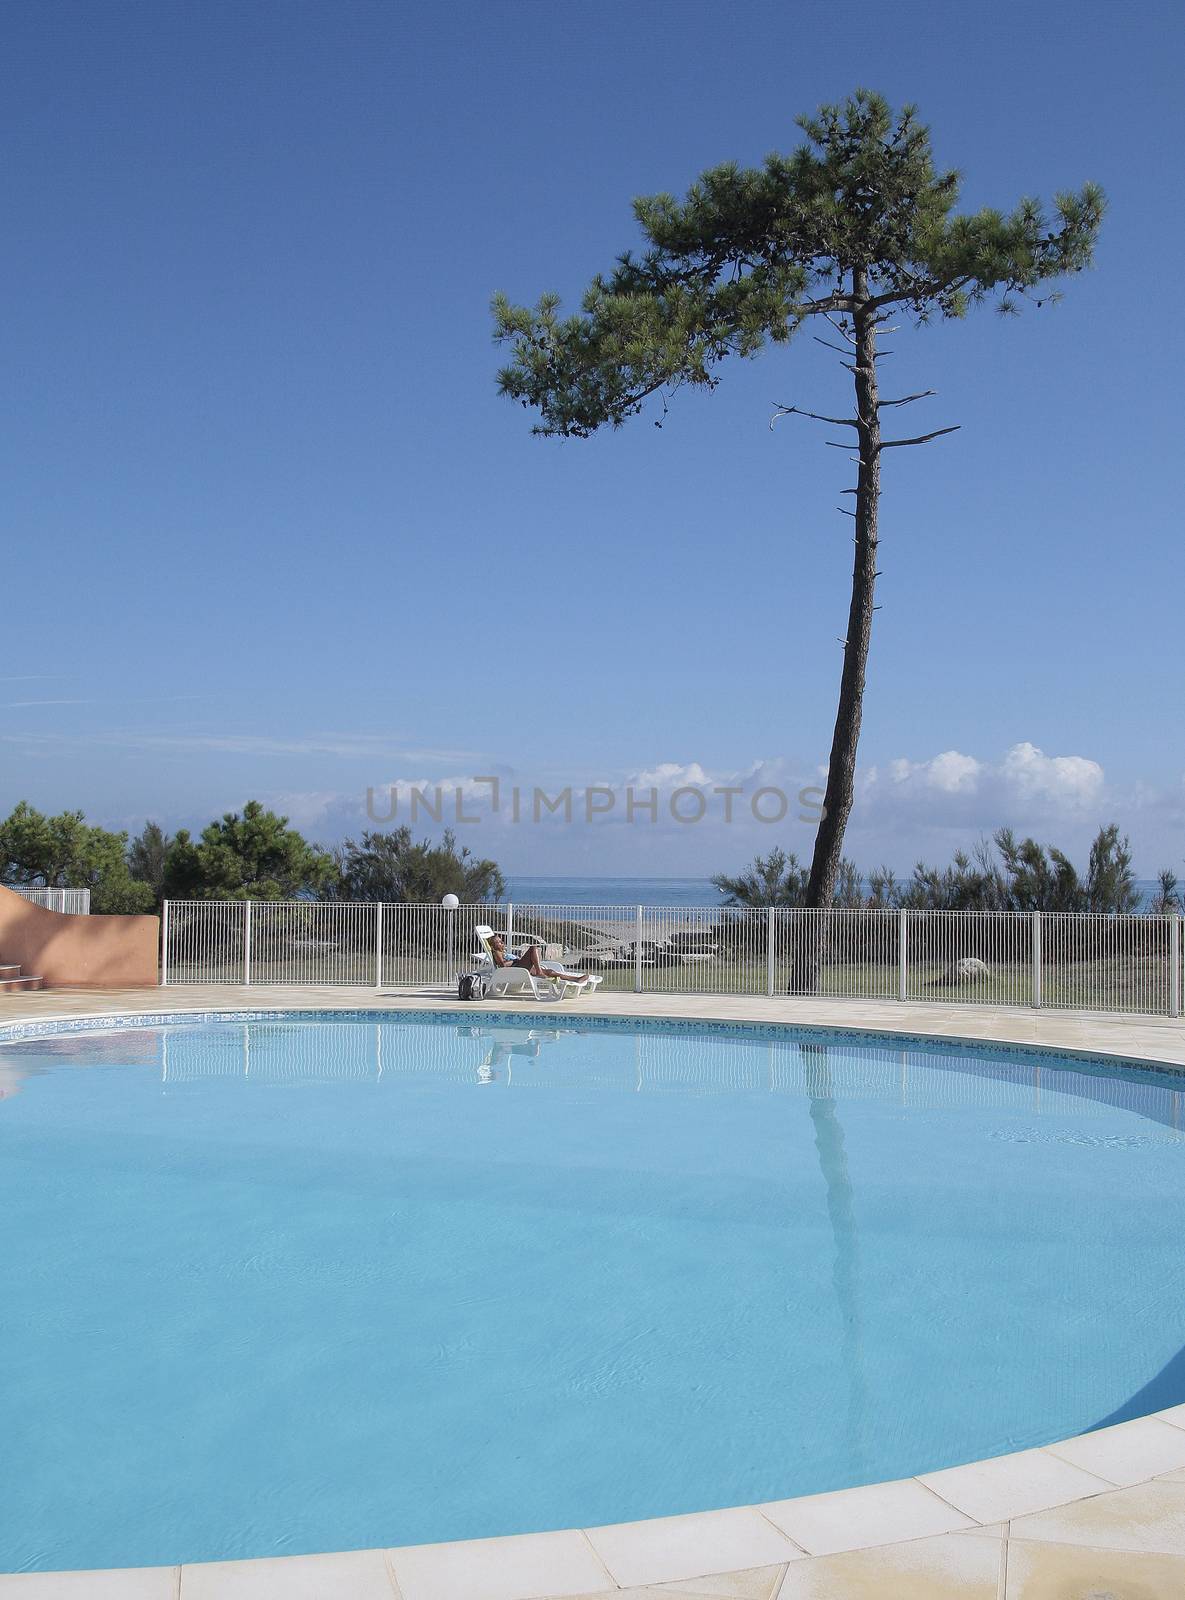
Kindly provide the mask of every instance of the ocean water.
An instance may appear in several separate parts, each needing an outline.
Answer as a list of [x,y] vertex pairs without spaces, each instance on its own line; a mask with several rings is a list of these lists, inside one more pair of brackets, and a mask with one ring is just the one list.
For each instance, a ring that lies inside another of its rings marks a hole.
[[295,1021],[227,1022],[33,1040],[0,1048],[0,1571],[170,1563],[451,1539],[622,1520],[775,1498],[904,1475],[1032,1445],[1185,1399],[1185,1161],[1178,1076],[1107,1073],[1083,1063],[901,1041],[589,1024],[549,1016],[400,1018],[389,1013]]
[[722,903],[722,896],[708,878],[613,878],[556,878],[507,875],[507,890],[504,898],[519,904],[602,906],[712,907]]
[[[722,904],[722,897],[709,878],[687,877],[632,878],[628,877],[536,877],[508,874],[506,899],[524,904],[609,906],[636,906],[710,908]],[[1145,908],[1157,892],[1158,884],[1152,880],[1138,880],[1137,885]]]

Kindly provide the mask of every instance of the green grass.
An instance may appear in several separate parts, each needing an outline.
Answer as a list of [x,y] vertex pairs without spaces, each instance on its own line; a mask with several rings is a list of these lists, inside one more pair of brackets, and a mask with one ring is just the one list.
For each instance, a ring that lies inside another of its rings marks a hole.
[[[1168,960],[1152,956],[1132,963],[1114,959],[1047,965],[1042,974],[1043,1005],[1055,1008],[1167,1013],[1169,1004]],[[906,999],[911,1001],[1026,1006],[1032,1004],[1032,975],[1029,963],[991,964],[991,975],[983,981],[963,984],[943,983],[946,964],[935,962],[909,969]],[[765,996],[767,989],[766,963],[762,960],[703,962],[677,967],[643,967],[643,992],[655,994],[702,994]],[[329,950],[312,961],[301,955],[254,957],[252,963],[252,984],[374,985],[373,951]],[[898,997],[897,964],[826,964],[820,972],[819,996],[892,1000]],[[437,958],[388,953],[383,968],[384,987],[439,986],[444,964]],[[172,963],[169,983],[242,983],[241,957],[213,963]],[[633,966],[611,967],[601,973],[604,992],[633,992],[635,976]],[[774,994],[785,995],[790,971],[783,960],[776,968]]]

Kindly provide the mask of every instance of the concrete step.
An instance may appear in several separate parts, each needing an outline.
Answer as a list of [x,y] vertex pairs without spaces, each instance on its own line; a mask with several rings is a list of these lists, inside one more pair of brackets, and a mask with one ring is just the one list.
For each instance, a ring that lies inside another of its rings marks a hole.
[[12,977],[0,978],[0,993],[23,992],[42,989],[44,985],[44,979],[40,976],[29,975]]

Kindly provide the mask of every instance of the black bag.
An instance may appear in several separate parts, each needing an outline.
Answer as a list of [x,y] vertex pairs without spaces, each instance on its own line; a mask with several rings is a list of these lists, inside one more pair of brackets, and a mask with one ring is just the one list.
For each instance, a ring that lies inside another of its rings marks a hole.
[[458,998],[462,1001],[477,1001],[484,1000],[488,993],[488,980],[480,974],[467,974],[460,977],[458,987]]

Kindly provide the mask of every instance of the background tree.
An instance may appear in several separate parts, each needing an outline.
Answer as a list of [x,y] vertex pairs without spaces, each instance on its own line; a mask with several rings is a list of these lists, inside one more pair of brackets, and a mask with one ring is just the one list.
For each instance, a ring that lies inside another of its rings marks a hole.
[[91,909],[96,913],[128,913],[152,911],[154,899],[151,889],[130,877],[125,854],[128,834],[112,832],[87,823],[81,810],[48,817],[22,801],[0,825],[0,882],[20,886],[87,888],[91,893]]
[[187,830],[179,830],[167,852],[164,874],[165,897],[172,899],[208,898],[272,900],[316,897],[333,882],[335,871],[332,855],[307,841],[288,825],[288,819],[264,808],[258,801],[249,801],[241,814],[227,813],[207,826],[196,843]]
[[886,903],[905,909],[962,911],[981,910],[1003,910],[1009,908],[1008,893],[1000,865],[988,840],[981,840],[971,855],[961,850],[956,851],[950,864],[941,868],[918,861],[906,883],[895,886],[895,893],[889,894],[886,886]]
[[1029,837],[1017,843],[1010,829],[1000,829],[994,837],[1001,860],[1008,909],[1019,911],[1130,913],[1140,909],[1141,897],[1135,881],[1128,839],[1120,839],[1117,824],[1102,827],[1092,844],[1085,878],[1080,875],[1065,853],[1053,846],[1043,847]]
[[869,875],[868,902],[871,908],[886,908],[899,904],[900,886],[894,870],[886,866],[882,866],[871,871]]
[[132,878],[149,886],[158,905],[163,899],[167,856],[171,841],[168,835],[154,821],[146,821],[141,833],[131,840],[127,848],[127,859],[128,869]]
[[1003,309],[1014,308],[1016,296],[1089,265],[1104,206],[1099,187],[1057,195],[1052,223],[1035,200],[1025,199],[1008,215],[992,208],[956,215],[959,174],[935,169],[928,130],[910,105],[894,116],[883,97],[864,90],[799,122],[808,140],[790,156],[772,154],[758,170],[725,163],[702,174],[681,203],[667,193],[634,201],[634,213],[648,244],[641,256],[626,251],[609,277],[594,277],[577,316],[560,319],[558,296],[545,294],[533,309],[494,299],[495,337],[512,345],[513,359],[499,374],[500,391],[539,412],[538,433],[580,437],[623,422],[659,391],[716,386],[718,366],[730,356],[752,357],[768,342],[784,345],[803,325],[826,325],[855,391],[852,414],[830,417],[789,404],[778,413],[810,417],[852,433],[839,443],[857,462],[853,511],[855,556],[839,696],[824,803],[806,890],[808,906],[832,905],[851,805],[877,574],[881,459],[892,448],[928,442],[954,429],[942,426],[911,437],[882,437],[882,411],[924,399],[925,393],[880,397],[878,335],[893,316],[921,323],[963,316],[969,306],[996,291]]
[[[1086,873],[1081,874],[1064,851],[1028,838],[1018,840],[1010,829],[999,829],[992,841],[982,840],[971,854],[958,850],[946,868],[919,862],[908,879],[900,882],[889,868],[876,869],[865,880],[854,863],[845,859],[838,874],[836,903],[851,909],[903,909],[925,911],[1093,912],[1126,915],[1140,910],[1141,897],[1132,866],[1129,842],[1112,823],[1100,829],[1091,846]],[[717,876],[712,880],[731,906],[806,906],[809,876],[793,856],[775,848],[767,857],[758,856],[739,877]],[[1179,895],[1174,873],[1161,872],[1159,895],[1149,909],[1171,909]]]
[[1141,895],[1136,885],[1129,840],[1125,835],[1121,840],[1117,824],[1113,823],[1099,831],[1091,847],[1081,910],[1112,914],[1130,914],[1140,909]]
[[1172,869],[1166,868],[1159,872],[1157,882],[1157,890],[1149,909],[1154,913],[1163,915],[1175,912],[1180,913],[1185,905],[1185,898],[1182,894],[1180,883],[1176,874]]
[[493,860],[475,858],[465,846],[458,850],[453,832],[446,829],[440,842],[414,841],[409,827],[402,826],[387,832],[364,832],[360,841],[346,840],[334,853],[336,874],[331,893],[345,900],[438,903],[446,893],[455,893],[463,904],[500,900],[506,888],[502,874]]
[[724,904],[751,908],[800,906],[809,875],[794,853],[788,853],[776,846],[766,857],[758,856],[739,876],[715,875],[711,881],[724,897]]

